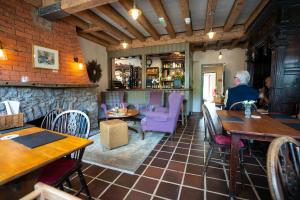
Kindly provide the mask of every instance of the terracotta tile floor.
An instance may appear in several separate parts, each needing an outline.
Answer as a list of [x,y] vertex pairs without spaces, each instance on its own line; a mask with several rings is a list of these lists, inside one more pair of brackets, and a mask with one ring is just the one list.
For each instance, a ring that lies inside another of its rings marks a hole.
[[[206,152],[208,145],[204,141],[203,119],[198,115],[192,115],[188,121],[188,123],[185,127],[179,126],[175,135],[172,139],[167,135],[163,138],[147,158],[134,175],[127,174],[93,165],[84,164],[83,171],[90,191],[93,199],[113,200],[126,199],[134,200],[161,199],[180,199],[184,200],[203,199],[228,199],[228,167],[214,163],[210,163],[206,176],[202,176]],[[238,180],[237,187],[238,189],[238,195],[237,199],[271,199],[268,189],[267,179],[265,171],[265,158],[245,156],[246,179],[245,186],[241,189],[240,177]],[[77,176],[71,180],[73,188],[66,188],[67,191],[74,194],[79,185]],[[82,199],[87,197],[83,194],[81,194]],[[213,156],[218,159],[218,154]]]

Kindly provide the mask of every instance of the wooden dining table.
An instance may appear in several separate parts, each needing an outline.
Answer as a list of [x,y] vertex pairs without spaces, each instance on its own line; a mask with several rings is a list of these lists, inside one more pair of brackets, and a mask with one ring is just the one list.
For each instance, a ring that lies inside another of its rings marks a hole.
[[[17,199],[33,190],[33,186],[36,182],[41,169],[48,164],[65,156],[75,151],[83,148],[93,143],[91,140],[80,138],[73,136],[62,134],[67,137],[60,140],[55,141],[32,149],[12,140],[0,140],[0,199]],[[32,127],[0,135],[0,139],[5,136],[15,134],[22,136],[40,132],[46,130],[36,127]]]
[[[270,117],[266,115],[262,115],[258,113],[254,113],[262,118],[245,118],[243,112],[223,110],[216,111],[219,118],[225,131],[229,132],[231,135],[231,151],[229,164],[230,166],[229,174],[230,172],[229,181],[229,195],[234,198],[236,194],[236,183],[237,171],[239,148],[239,143],[240,139],[245,139],[261,141],[271,141],[275,138],[283,136],[288,136],[296,139],[300,139],[300,131],[292,128],[282,123],[278,120]],[[229,117],[238,117],[243,120],[239,122],[235,121],[226,120],[226,116]]]

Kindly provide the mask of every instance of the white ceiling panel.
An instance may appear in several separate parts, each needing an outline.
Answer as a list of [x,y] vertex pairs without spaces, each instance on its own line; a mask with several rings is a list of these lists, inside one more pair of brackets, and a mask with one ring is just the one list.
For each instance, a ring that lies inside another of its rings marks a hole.
[[192,21],[193,30],[197,30],[204,29],[205,25],[206,14],[207,6],[207,0],[189,0],[189,5],[191,13],[191,17]]
[[166,29],[160,24],[158,20],[158,15],[157,17],[156,13],[151,4],[149,1],[150,0],[136,0],[137,7],[139,7],[142,11],[144,15],[154,27],[160,35],[166,35],[167,33]]
[[260,2],[260,0],[247,0],[245,4],[237,20],[236,24],[242,24],[246,22],[246,21],[250,16],[255,9],[258,5]]
[[127,35],[132,38],[136,38],[121,26],[116,23],[107,16],[102,13],[98,11],[93,8],[94,9],[90,9],[96,14],[100,17],[106,21],[110,24],[112,25]]
[[184,32],[186,31],[185,26],[184,19],[183,21],[180,5],[179,0],[162,0],[162,3],[166,12],[167,16],[170,18],[171,24],[172,24],[174,29],[176,33],[180,32]]
[[[217,3],[216,11],[214,17],[214,27],[219,27],[224,26],[224,25],[234,3],[234,0],[218,0]],[[249,0],[251,1],[253,0]]]

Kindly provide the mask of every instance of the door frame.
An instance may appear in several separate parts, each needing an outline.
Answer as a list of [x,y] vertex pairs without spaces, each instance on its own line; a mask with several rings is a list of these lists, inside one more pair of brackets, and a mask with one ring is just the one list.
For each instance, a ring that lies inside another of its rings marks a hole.
[[[224,63],[215,63],[211,64],[201,64],[201,68],[200,83],[201,87],[200,88],[200,112],[202,112],[202,104],[204,103],[203,96],[203,89],[204,73],[204,67],[209,66],[222,66],[223,68],[223,74],[222,78],[223,82],[223,89],[224,91],[225,77],[225,70],[226,64]],[[216,76],[216,81],[218,80]]]

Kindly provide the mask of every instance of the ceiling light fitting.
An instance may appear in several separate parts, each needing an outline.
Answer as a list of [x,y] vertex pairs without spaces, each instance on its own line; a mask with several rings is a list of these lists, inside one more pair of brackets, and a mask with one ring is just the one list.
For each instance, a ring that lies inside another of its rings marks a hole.
[[133,9],[132,7],[129,11],[129,14],[134,20],[138,20],[136,19],[141,15],[142,11],[141,10],[136,8],[136,4],[134,0]]
[[124,40],[121,44],[124,50],[125,49],[128,47],[128,43],[125,41]]
[[158,19],[161,25],[163,25],[165,28],[167,25],[165,19],[163,17],[159,17]]
[[213,38],[215,34],[215,32],[213,32],[212,27],[209,32],[207,34],[209,38],[209,39],[213,39]]
[[219,53],[218,59],[220,59],[220,61],[223,57],[221,50]]
[[186,25],[187,23],[187,25],[191,23],[191,19],[190,18],[186,18],[184,19],[185,23]]

